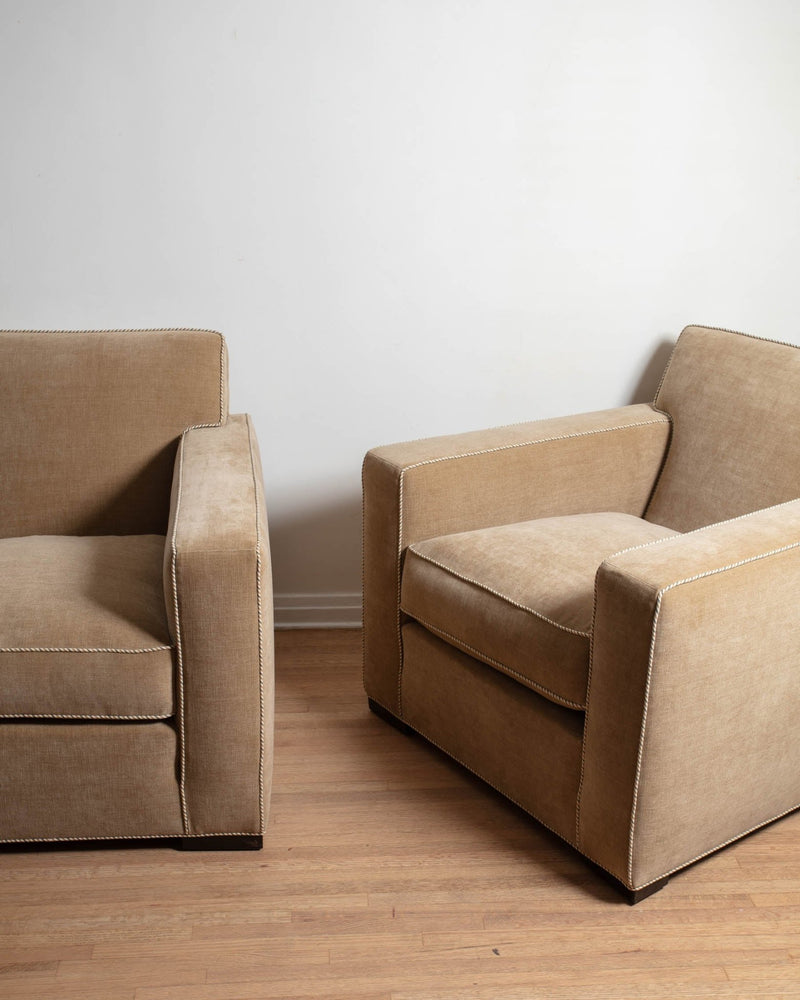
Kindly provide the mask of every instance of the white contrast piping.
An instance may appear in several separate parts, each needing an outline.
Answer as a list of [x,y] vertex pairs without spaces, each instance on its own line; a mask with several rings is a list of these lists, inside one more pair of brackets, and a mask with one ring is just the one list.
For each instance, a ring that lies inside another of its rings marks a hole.
[[188,838],[201,839],[215,837],[257,836],[263,836],[262,831],[220,831],[197,834],[189,834],[178,832],[133,835],[129,834],[94,837],[90,835],[83,836],[39,838],[1,838],[0,843],[8,844],[19,843],[69,843],[83,841],[107,841],[150,840],[158,839],[169,840]]
[[135,715],[109,714],[75,714],[53,713],[0,713],[0,718],[13,719],[40,719],[91,720],[99,721],[110,720],[126,720],[165,721],[171,719],[172,715],[157,714]]
[[173,645],[162,645],[148,648],[95,648],[89,647],[85,648],[79,647],[0,647],[0,653],[83,653],[108,653],[131,654],[144,654],[173,650]]

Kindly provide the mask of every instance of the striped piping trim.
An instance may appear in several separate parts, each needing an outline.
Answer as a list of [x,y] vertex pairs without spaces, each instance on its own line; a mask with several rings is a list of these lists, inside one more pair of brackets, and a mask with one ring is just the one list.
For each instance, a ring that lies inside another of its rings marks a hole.
[[0,713],[0,718],[11,719],[54,719],[77,720],[93,720],[97,721],[116,720],[147,721],[164,721],[173,717],[169,714],[150,714],[140,715],[118,714],[75,714],[53,713],[27,713]]
[[669,422],[667,416],[659,415],[655,419],[624,424],[541,438],[536,438],[522,442],[480,450],[470,451],[453,455],[443,456],[414,463],[401,469],[398,479],[398,530],[396,566],[396,588],[395,601],[397,610],[395,627],[399,661],[397,688],[398,710],[402,720],[402,682],[403,660],[402,625],[400,604],[403,546],[404,508],[404,490],[406,473],[420,467],[458,459],[473,457],[558,441],[591,436]]
[[154,647],[138,648],[83,647],[0,647],[0,653],[104,653],[127,654],[146,654],[164,651],[169,651],[173,649],[173,645],[162,645]]
[[168,327],[140,328],[120,328],[102,329],[98,328],[84,329],[30,329],[8,328],[0,330],[0,334],[85,334],[108,333],[114,334],[119,333],[208,333],[221,337],[220,331],[195,327]]
[[413,543],[408,548],[416,557],[441,569],[456,578],[473,585],[480,589],[525,612],[551,626],[567,633],[584,638],[588,638],[589,632],[576,629],[566,626],[551,619],[539,612],[466,575],[461,573],[430,557],[419,552]]
[[36,838],[0,838],[0,843],[12,844],[17,843],[68,843],[99,840],[118,841],[149,840],[157,839],[170,840],[186,838],[201,838],[223,836],[263,836],[263,830],[257,831],[213,831],[193,834],[178,832],[131,835],[105,835],[101,837],[87,836]]

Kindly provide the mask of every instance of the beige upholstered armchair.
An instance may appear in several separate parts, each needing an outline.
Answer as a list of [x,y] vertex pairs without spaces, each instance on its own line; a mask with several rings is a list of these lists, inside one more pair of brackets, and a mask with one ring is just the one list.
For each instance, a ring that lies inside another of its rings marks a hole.
[[259,847],[267,818],[272,756],[272,651],[270,566],[262,480],[255,434],[248,416],[228,416],[225,342],[218,333],[187,330],[107,332],[0,332],[0,386],[5,410],[0,439],[0,842],[179,837],[186,847]]
[[373,710],[418,732],[507,796],[613,876],[635,901],[660,888],[672,873],[800,805],[800,349],[724,330],[688,327],[677,343],[654,403],[374,449],[364,461],[364,682]]

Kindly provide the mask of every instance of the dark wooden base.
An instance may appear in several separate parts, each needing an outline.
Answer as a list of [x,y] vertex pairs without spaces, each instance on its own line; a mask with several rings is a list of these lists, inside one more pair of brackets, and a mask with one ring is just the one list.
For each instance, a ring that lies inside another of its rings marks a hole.
[[668,876],[654,882],[649,885],[637,890],[631,890],[625,887],[621,887],[629,904],[634,905],[654,894],[667,885],[669,878]]
[[216,835],[212,836],[186,837],[178,839],[178,849],[186,851],[215,851],[219,850],[232,851],[252,851],[261,850],[263,845],[263,837],[259,835]]
[[377,716],[391,725],[399,731],[407,735],[412,735],[416,732],[405,723],[390,712],[381,705],[371,699],[368,699],[368,705],[370,710]]

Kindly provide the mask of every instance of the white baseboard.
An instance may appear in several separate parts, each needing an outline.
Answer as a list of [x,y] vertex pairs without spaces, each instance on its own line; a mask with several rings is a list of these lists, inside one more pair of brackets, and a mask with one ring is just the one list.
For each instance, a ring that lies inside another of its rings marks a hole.
[[362,596],[360,592],[350,593],[318,594],[274,594],[275,627],[279,629],[324,628],[360,628],[362,623]]

